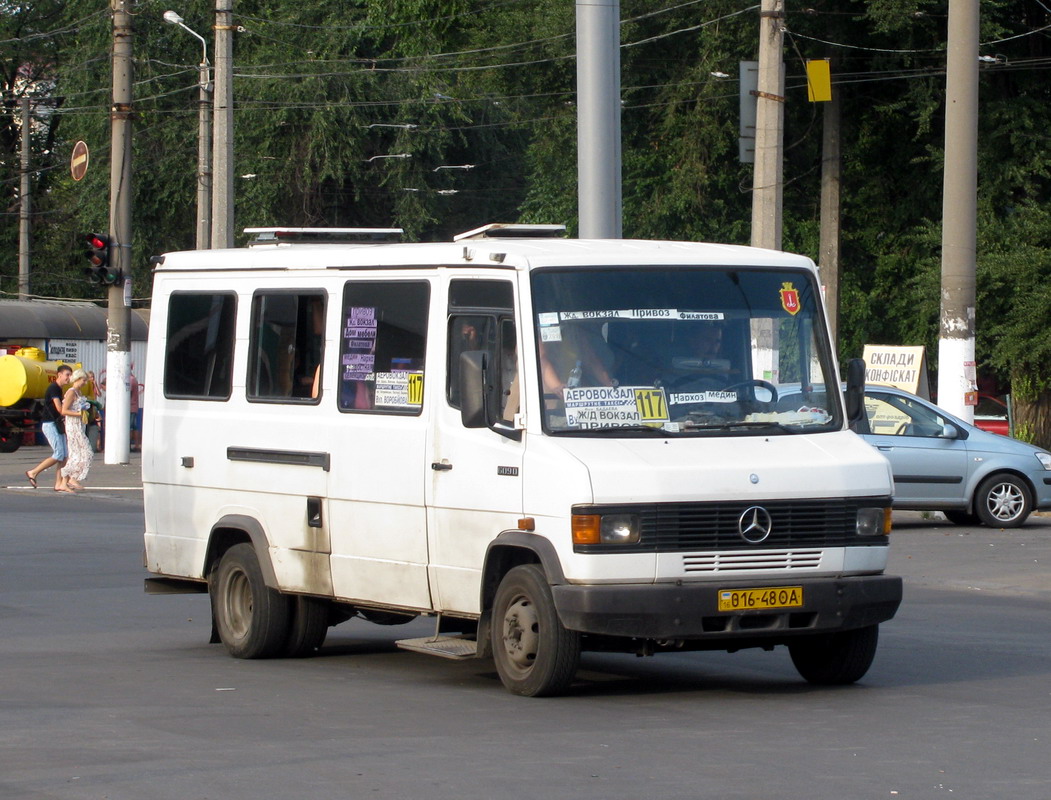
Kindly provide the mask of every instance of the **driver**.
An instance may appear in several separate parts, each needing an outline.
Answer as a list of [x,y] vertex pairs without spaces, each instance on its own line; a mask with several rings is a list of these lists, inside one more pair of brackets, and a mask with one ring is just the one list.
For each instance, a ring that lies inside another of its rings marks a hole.
[[722,349],[723,329],[721,324],[716,322],[701,322],[693,332],[690,341],[692,353],[704,361],[708,361],[720,355]]
[[697,390],[717,390],[725,388],[730,379],[729,361],[722,355],[724,328],[723,322],[714,321],[702,321],[691,326],[684,337],[684,349],[686,357],[679,362],[686,374],[678,380],[679,385]]

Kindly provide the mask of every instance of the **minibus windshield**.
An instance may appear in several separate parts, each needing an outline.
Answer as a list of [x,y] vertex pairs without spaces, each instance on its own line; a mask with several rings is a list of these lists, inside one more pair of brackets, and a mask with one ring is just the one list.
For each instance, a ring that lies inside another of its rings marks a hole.
[[816,283],[806,270],[679,266],[536,270],[532,276],[535,335],[545,428],[549,433],[604,436],[775,435],[840,429],[843,404],[837,392],[825,393],[825,386],[837,387]]

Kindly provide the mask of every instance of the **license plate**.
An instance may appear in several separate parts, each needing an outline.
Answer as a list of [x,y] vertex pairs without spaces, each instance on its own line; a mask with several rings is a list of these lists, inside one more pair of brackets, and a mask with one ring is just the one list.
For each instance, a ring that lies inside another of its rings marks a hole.
[[774,609],[800,607],[803,605],[803,588],[799,586],[785,586],[750,589],[734,590],[720,590],[718,597],[718,611],[736,611],[758,609]]

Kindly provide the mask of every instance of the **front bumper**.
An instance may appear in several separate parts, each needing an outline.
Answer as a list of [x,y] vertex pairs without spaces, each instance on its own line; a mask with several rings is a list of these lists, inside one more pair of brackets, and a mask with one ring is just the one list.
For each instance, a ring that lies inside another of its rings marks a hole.
[[[778,638],[789,636],[850,630],[880,623],[893,617],[902,599],[902,579],[896,576],[876,575],[758,582],[729,579],[719,582],[642,585],[556,585],[551,587],[555,604],[562,623],[567,629],[589,634],[657,640]],[[804,606],[786,609],[722,612],[718,610],[718,594],[722,590],[760,588],[787,585],[803,587]]]

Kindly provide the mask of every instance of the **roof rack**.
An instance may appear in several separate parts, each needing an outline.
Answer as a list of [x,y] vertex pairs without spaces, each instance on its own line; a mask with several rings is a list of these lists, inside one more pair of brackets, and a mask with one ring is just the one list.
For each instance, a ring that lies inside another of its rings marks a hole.
[[519,224],[493,223],[453,236],[454,242],[470,239],[501,238],[549,238],[565,236],[566,226],[558,224]]
[[399,242],[404,230],[400,228],[311,228],[289,227],[244,228],[244,233],[253,237],[249,242],[249,246],[287,243],[288,244],[345,243],[351,242],[368,243]]

